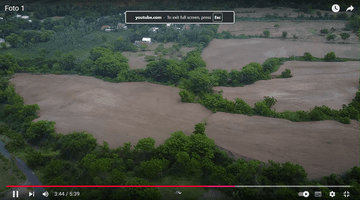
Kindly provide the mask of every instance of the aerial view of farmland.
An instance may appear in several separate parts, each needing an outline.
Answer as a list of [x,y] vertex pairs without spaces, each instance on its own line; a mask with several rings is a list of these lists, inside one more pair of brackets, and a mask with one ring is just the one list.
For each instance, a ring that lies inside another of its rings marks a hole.
[[104,0],[0,1],[0,200],[21,199],[96,199],[199,200],[262,199],[281,200],[321,197],[325,199],[360,199],[360,141],[359,137],[360,105],[359,75],[360,63],[360,2],[353,0],[301,0],[278,1],[274,0],[169,1],[163,0]]

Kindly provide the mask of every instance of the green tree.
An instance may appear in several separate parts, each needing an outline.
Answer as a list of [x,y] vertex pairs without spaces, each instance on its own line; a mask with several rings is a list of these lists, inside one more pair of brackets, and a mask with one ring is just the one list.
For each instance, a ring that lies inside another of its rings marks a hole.
[[309,52],[305,52],[303,57],[305,61],[314,61],[315,60],[314,56],[312,56]]
[[241,73],[242,78],[242,82],[246,84],[251,84],[258,80],[260,80],[260,74],[263,70],[262,66],[258,63],[250,63],[242,68]]
[[169,60],[168,59],[169,63],[166,67],[165,73],[167,77],[167,80],[172,82],[173,83],[178,84],[181,78],[182,78],[186,77],[188,72],[187,69],[188,66],[184,63],[173,60]]
[[92,61],[96,61],[97,59],[101,57],[113,55],[113,52],[109,49],[101,47],[96,47],[92,49],[91,48],[90,54],[90,58]]
[[146,44],[142,44],[140,47],[141,52],[142,51],[145,51],[147,49],[147,45]]
[[282,72],[281,75],[282,78],[289,78],[293,77],[291,74],[291,70],[289,69],[284,69],[286,70]]
[[102,177],[105,173],[110,171],[112,167],[112,162],[110,158],[98,158],[96,155],[92,154],[88,154],[82,158],[81,162],[81,166],[82,166],[86,169],[86,173],[92,178],[98,176]]
[[16,71],[19,67],[18,63],[14,56],[10,53],[6,53],[8,54],[4,54],[0,55],[0,73],[4,75],[7,73],[7,70],[12,71]]
[[56,159],[52,159],[45,167],[44,171],[43,169],[44,179],[49,182],[55,178],[56,177],[64,176],[64,172],[67,167],[69,166],[67,162],[62,160]]
[[[113,194],[110,197],[110,199],[115,200],[121,199],[122,200],[131,200],[135,199],[150,200],[160,200],[161,198],[161,194],[158,188],[137,187],[130,187],[128,188],[123,188],[118,190]],[[155,185],[145,180],[139,178],[135,178],[135,180],[132,180],[126,183],[126,185]]]
[[227,70],[218,69],[214,69],[216,70],[213,70],[211,74],[215,77],[219,78],[218,79],[218,86],[227,86],[228,82],[230,78],[230,76]]
[[5,37],[6,42],[8,42],[12,47],[16,48],[21,46],[23,42],[23,41],[22,37],[17,34],[13,33],[12,32],[9,36]]
[[218,77],[213,76],[209,73],[208,69],[204,68],[198,68],[194,70],[189,72],[189,76],[188,81],[189,81],[189,85],[185,87],[196,94],[200,94],[202,92],[208,93],[212,93],[213,91],[213,86],[216,86],[218,81]]
[[86,155],[88,153],[95,149],[97,145],[96,140],[92,135],[84,131],[85,132],[73,132],[65,135],[60,139],[59,143],[63,145],[61,146],[60,151],[60,155],[64,158],[76,159],[80,159]]
[[66,53],[68,54],[63,54],[60,60],[60,64],[65,71],[69,71],[75,69],[76,67],[76,60],[75,56],[71,53]]
[[189,70],[193,70],[200,67],[206,67],[206,63],[205,62],[202,58],[199,52],[195,51],[190,51],[192,52],[188,52],[186,57],[184,58],[185,62],[189,64]]
[[155,61],[151,61],[147,64],[145,72],[146,76],[158,82],[165,82],[169,81],[167,74],[168,73],[167,66],[171,63],[167,60],[165,59],[161,59],[157,62]]
[[93,70],[94,64],[93,60],[89,59],[87,59],[83,61],[79,64],[77,71],[78,71],[85,75],[91,75]]
[[328,53],[324,56],[324,60],[327,61],[332,61],[336,60],[336,56],[334,52],[330,52]]
[[136,144],[134,148],[136,149],[134,150],[139,150],[147,152],[153,152],[151,151],[155,150],[155,140],[153,138],[149,137],[148,138],[144,138],[139,140],[137,144]]
[[101,76],[105,77],[116,78],[118,74],[121,70],[125,70],[129,69],[128,63],[124,62],[126,58],[122,56],[120,52],[119,52],[112,56],[108,55],[103,57],[98,58],[95,62],[93,69],[94,76],[95,75]]
[[157,151],[161,154],[168,157],[170,156],[172,157],[176,156],[179,152],[189,152],[190,146],[190,142],[191,142],[188,136],[186,136],[182,131],[179,131],[172,133],[170,138],[169,138],[161,145],[157,148]]
[[329,34],[329,36],[328,34],[326,38],[329,42],[331,39],[334,43],[336,36],[335,34]]
[[200,123],[199,123],[195,125],[195,131],[192,133],[196,134],[200,134],[204,135],[205,133],[205,128],[204,124]]
[[126,183],[125,178],[126,178],[123,172],[122,172],[117,169],[113,169],[110,174],[109,177],[111,177],[111,184],[116,185],[122,185]]
[[179,93],[179,94],[181,98],[181,102],[184,102],[191,103],[195,102],[195,94],[192,93],[186,90],[181,90]]
[[326,29],[320,29],[320,33],[323,34],[328,34],[329,33],[328,29],[324,28]]
[[303,168],[303,167],[297,164],[292,164],[288,162],[284,163],[285,164],[276,163],[271,160],[269,160],[270,166],[264,169],[264,176],[266,177],[265,182],[265,184],[278,184],[291,185],[295,185],[299,184],[306,183],[307,179],[307,174]]
[[35,168],[41,166],[45,164],[45,159],[43,155],[38,151],[33,150],[28,152],[27,151],[26,157],[27,163],[30,167]]
[[54,128],[55,122],[51,121],[43,120],[42,121],[38,121],[33,123],[32,122],[30,126],[26,131],[26,135],[29,139],[29,141],[33,144],[38,144],[43,140],[48,138],[51,134],[51,133],[55,132],[55,126]]
[[341,33],[340,35],[341,37],[344,41],[345,43],[345,39],[346,40],[351,36],[347,33]]
[[167,169],[170,162],[167,160],[163,158],[163,159],[152,158],[151,160],[143,162],[140,165],[141,171],[144,175],[146,177],[151,178],[155,178],[162,177],[163,175],[162,173]]
[[137,47],[131,43],[129,39],[128,38],[120,37],[118,38],[117,38],[113,45],[114,50],[117,51],[121,51],[119,52],[126,51],[136,51]]
[[266,31],[263,31],[264,36],[267,38],[270,36],[270,31],[268,30],[264,30]]
[[216,148],[216,146],[213,139],[208,138],[205,134],[191,134],[189,138],[190,143],[189,147],[190,147],[188,152],[194,153],[198,154],[201,158],[207,158],[211,159],[214,157],[214,153]]

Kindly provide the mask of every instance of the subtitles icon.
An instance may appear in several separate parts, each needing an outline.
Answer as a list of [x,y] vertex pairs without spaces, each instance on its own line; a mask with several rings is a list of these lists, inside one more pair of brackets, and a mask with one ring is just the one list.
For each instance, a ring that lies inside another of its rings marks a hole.
[[321,191],[315,191],[315,197],[322,197],[322,195]]

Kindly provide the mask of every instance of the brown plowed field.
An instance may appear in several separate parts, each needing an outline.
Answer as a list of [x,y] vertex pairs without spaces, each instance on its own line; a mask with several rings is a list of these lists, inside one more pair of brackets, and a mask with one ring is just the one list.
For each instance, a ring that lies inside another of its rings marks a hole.
[[181,130],[188,134],[192,132],[195,124],[207,119],[206,134],[215,141],[217,145],[231,152],[241,158],[255,159],[265,162],[271,160],[282,163],[287,161],[302,165],[308,173],[310,178],[314,178],[332,173],[340,173],[358,164],[359,150],[359,122],[353,121],[349,124],[344,124],[334,121],[308,122],[293,122],[281,119],[221,113],[214,114],[199,104],[181,103],[177,88],[147,83],[110,83],[91,77],[72,75],[40,75],[16,74],[12,81],[15,85],[16,92],[23,96],[26,104],[38,104],[41,109],[37,115],[41,116],[35,120],[50,120],[56,122],[56,131],[66,134],[75,131],[81,131],[85,130],[92,134],[100,144],[104,141],[108,142],[112,149],[130,141],[134,146],[141,138],[151,137],[156,140],[156,145],[163,143],[173,131]]
[[337,57],[359,59],[359,44],[340,44],[324,43],[304,42],[288,40],[272,39],[259,38],[255,39],[213,39],[203,51],[201,55],[203,59],[206,63],[209,70],[218,69],[225,69],[229,71],[233,69],[240,70],[246,65],[253,61],[261,64],[268,58],[273,57],[289,57],[293,55],[296,56],[303,56],[305,52],[309,52],[316,57],[324,57],[329,52],[334,51]]
[[207,122],[206,131],[207,136],[213,139],[217,145],[230,151],[240,158],[254,159],[262,161],[266,163],[270,160],[282,163],[289,162],[303,166],[309,178],[315,178],[328,175],[332,173],[338,174],[346,171],[355,166],[359,166],[359,122],[352,120],[350,124],[344,124],[334,121],[302,122],[292,122],[287,120],[257,116],[250,116],[217,112],[217,113],[212,115]]
[[211,112],[199,104],[191,103],[184,103],[180,102],[179,89],[167,86],[158,85],[150,83],[110,83],[91,77],[72,75],[38,75],[18,74],[11,80],[15,85],[16,92],[25,98],[25,104],[38,104],[41,109],[38,114],[41,117],[36,120],[50,120],[56,122],[56,131],[66,134],[75,131],[81,131],[85,130],[92,134],[97,139],[100,144],[104,141],[108,142],[111,148],[122,146],[124,142],[131,142],[134,146],[140,139],[150,137],[156,139],[156,145],[163,143],[170,135],[170,133],[181,130],[189,134],[194,130],[195,124],[199,123],[207,116],[211,114]]
[[257,101],[262,101],[264,96],[274,97],[277,101],[274,107],[277,111],[281,112],[287,110],[293,111],[302,110],[308,110],[317,106],[325,105],[333,109],[341,109],[342,105],[350,103],[354,97],[359,87],[359,67],[360,62],[355,61],[351,62],[314,62],[288,61],[279,67],[278,71],[273,73],[273,75],[279,75],[286,69],[290,69],[293,76],[292,78],[282,78],[258,81],[251,85],[247,85],[243,87],[215,87],[214,90],[217,91],[223,90],[223,96],[229,100],[233,101],[237,98],[243,99],[252,107]]

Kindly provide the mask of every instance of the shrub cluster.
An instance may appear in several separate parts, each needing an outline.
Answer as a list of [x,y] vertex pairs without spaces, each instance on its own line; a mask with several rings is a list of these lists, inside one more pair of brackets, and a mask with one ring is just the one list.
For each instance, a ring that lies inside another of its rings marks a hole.
[[334,52],[330,52],[326,54],[324,58],[325,61],[334,61],[336,58],[336,56]]
[[282,72],[280,76],[282,78],[289,78],[293,77],[291,74],[291,70],[289,69],[284,69],[286,70]]
[[329,34],[329,36],[328,34],[326,38],[329,42],[331,39],[334,43],[336,36],[335,34]]
[[321,29],[320,32],[322,34],[328,34],[329,33],[328,29],[324,28],[326,29]]
[[314,61],[315,59],[316,58],[309,53],[310,52],[305,52],[303,57],[305,61]]
[[266,31],[263,31],[264,36],[267,38],[270,36],[270,31],[268,30],[264,30]]

